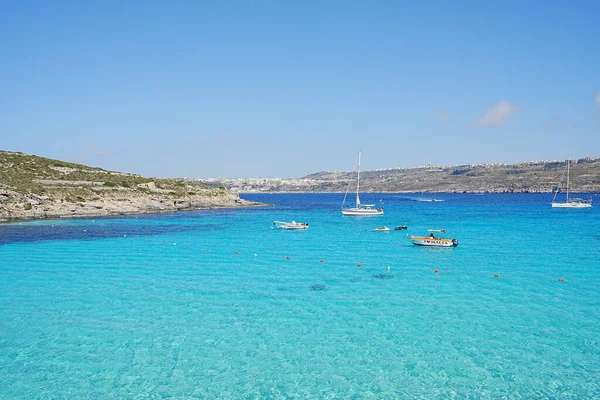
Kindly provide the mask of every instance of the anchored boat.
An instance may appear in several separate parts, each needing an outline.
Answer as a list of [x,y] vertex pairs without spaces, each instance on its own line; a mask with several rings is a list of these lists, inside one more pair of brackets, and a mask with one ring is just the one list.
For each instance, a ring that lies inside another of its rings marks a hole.
[[592,199],[586,200],[579,198],[569,198],[569,188],[570,166],[570,158],[567,161],[566,175],[567,173],[566,188],[566,198],[565,202],[555,202],[558,193],[560,192],[560,188],[556,189],[551,205],[552,208],[592,208]]
[[458,240],[450,238],[444,237],[438,234],[447,232],[445,230],[433,229],[428,230],[429,234],[428,236],[417,236],[408,234],[408,239],[412,241],[413,244],[421,246],[444,247],[454,247],[458,246]]
[[384,227],[378,227],[373,230],[375,231],[390,231],[390,228],[386,226],[382,226]]
[[382,207],[376,208],[374,204],[361,204],[359,196],[360,180],[360,169],[361,151],[358,154],[357,180],[356,195],[356,203],[355,207],[345,207],[345,202],[347,197],[351,182],[348,183],[348,187],[344,198],[341,211],[344,216],[372,216],[383,215],[384,211]]
[[308,229],[309,225],[308,223],[294,221],[290,222],[274,221],[273,224],[277,229],[292,230],[303,230]]

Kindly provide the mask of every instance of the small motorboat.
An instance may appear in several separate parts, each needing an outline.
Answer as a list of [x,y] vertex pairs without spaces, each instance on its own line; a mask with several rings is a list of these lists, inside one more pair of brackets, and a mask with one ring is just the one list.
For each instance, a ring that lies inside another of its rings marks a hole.
[[415,236],[408,233],[408,239],[412,241],[413,244],[421,246],[444,247],[454,247],[458,246],[458,239],[447,238],[436,234],[437,233],[445,233],[445,230],[433,229],[428,230],[429,234],[428,236]]
[[273,224],[277,229],[292,230],[303,230],[308,229],[309,225],[308,223],[294,221],[290,222],[274,221]]
[[407,228],[407,226],[405,225],[399,225],[401,226],[397,226],[393,229],[396,230],[406,230]]
[[375,231],[390,231],[390,228],[389,228],[385,226],[381,227],[378,227],[373,230]]

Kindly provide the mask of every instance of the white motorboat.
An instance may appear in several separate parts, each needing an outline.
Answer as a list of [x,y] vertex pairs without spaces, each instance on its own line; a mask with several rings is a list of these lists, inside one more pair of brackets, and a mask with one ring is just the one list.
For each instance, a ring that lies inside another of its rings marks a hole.
[[383,215],[384,211],[382,207],[377,208],[374,204],[361,204],[359,195],[360,183],[360,169],[361,151],[358,154],[357,180],[356,193],[356,203],[355,207],[345,207],[345,202],[347,197],[351,182],[349,182],[348,187],[343,201],[341,213],[345,216],[372,216]]
[[388,226],[384,226],[382,227],[378,227],[373,230],[375,231],[390,231],[390,228],[386,227]]
[[273,224],[277,229],[292,230],[303,230],[308,229],[309,225],[308,223],[294,221],[290,222],[274,221]]
[[436,233],[445,233],[445,230],[433,229],[428,230],[429,234],[428,236],[417,236],[408,234],[408,239],[412,241],[413,244],[421,246],[442,247],[454,247],[458,246],[458,240],[450,238],[443,237],[439,235],[436,235]]

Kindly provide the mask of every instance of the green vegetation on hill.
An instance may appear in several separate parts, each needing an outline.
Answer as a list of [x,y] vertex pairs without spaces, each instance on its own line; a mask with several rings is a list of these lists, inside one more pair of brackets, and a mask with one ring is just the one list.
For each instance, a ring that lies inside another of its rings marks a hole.
[[260,204],[241,200],[238,196],[227,191],[224,187],[199,184],[191,184],[165,179],[152,179],[133,174],[122,173],[20,153],[0,151],[0,221],[8,221],[18,219],[52,218],[134,214],[139,213],[230,207],[242,207]]
[[208,195],[218,195],[224,193],[225,188],[203,185],[195,185],[191,188],[186,184],[165,179],[152,179],[133,174],[120,173],[73,163],[65,162],[27,154],[12,152],[0,151],[0,189],[7,189],[24,195],[34,194],[54,197],[58,196],[68,201],[83,201],[97,197],[99,192],[112,189],[144,193],[158,192],[175,196],[185,196],[190,194],[196,194],[200,191]]

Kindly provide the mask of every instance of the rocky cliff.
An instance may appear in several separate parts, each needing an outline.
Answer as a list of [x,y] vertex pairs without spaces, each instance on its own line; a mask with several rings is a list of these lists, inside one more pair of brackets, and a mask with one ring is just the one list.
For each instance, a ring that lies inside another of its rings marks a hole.
[[152,179],[133,174],[116,172],[20,153],[0,151],[0,221],[23,219],[74,217],[117,215],[211,208],[245,207],[259,204],[240,199],[237,195],[223,187],[189,184],[162,179]]

